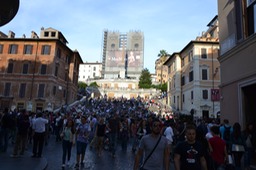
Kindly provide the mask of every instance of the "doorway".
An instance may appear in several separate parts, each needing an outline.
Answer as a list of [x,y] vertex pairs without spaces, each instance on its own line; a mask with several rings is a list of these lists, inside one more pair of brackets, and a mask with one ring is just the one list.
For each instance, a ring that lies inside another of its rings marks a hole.
[[255,106],[256,98],[256,83],[251,85],[242,87],[243,101],[243,111],[244,115],[245,125],[248,123],[255,122],[256,120],[256,104]]

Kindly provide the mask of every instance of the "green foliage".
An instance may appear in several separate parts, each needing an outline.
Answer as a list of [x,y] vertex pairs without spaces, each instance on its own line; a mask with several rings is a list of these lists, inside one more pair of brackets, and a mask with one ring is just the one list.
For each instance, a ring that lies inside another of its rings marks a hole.
[[163,83],[165,84],[160,85],[162,84],[156,85],[152,85],[152,87],[160,90],[163,92],[167,92],[167,83]]
[[78,85],[79,89],[85,89],[88,85],[86,83],[82,82],[78,82]]
[[99,87],[96,82],[92,82],[92,84],[91,82],[89,86],[92,87]]
[[169,53],[165,50],[160,50],[160,53],[158,55],[159,58],[161,63],[164,63],[166,60],[168,56],[169,58],[170,54],[167,54]]
[[142,70],[139,80],[139,88],[143,88],[147,89],[151,88],[152,84],[151,76],[149,70],[146,68]]

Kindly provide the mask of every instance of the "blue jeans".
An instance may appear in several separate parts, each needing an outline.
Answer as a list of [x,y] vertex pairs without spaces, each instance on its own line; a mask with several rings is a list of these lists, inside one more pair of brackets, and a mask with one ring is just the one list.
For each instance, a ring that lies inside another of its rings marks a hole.
[[72,142],[65,140],[63,140],[62,143],[63,154],[62,157],[62,163],[65,164],[66,158],[67,155],[67,160],[69,161],[71,156]]

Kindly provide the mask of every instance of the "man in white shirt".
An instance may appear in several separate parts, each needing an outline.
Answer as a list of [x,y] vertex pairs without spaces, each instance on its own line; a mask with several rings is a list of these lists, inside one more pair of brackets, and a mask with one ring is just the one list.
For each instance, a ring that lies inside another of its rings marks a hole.
[[45,127],[48,122],[49,122],[48,119],[46,119],[42,117],[42,113],[38,113],[36,118],[33,123],[32,127],[33,131],[33,153],[32,157],[36,157],[40,158],[42,154],[43,144],[44,146],[45,131]]
[[167,124],[167,126],[164,132],[164,136],[167,138],[168,142],[169,150],[171,154],[172,148],[173,137],[174,135],[173,130],[169,121]]

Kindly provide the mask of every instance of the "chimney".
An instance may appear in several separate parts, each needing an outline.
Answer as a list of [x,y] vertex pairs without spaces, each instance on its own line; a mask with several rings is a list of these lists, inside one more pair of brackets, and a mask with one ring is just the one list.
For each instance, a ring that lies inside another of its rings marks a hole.
[[35,33],[37,32],[31,31],[31,38],[36,39],[34,38],[39,38],[37,34]]
[[23,33],[22,38],[26,38],[26,35],[24,34]]
[[15,38],[15,33],[13,31],[9,31],[8,38]]

